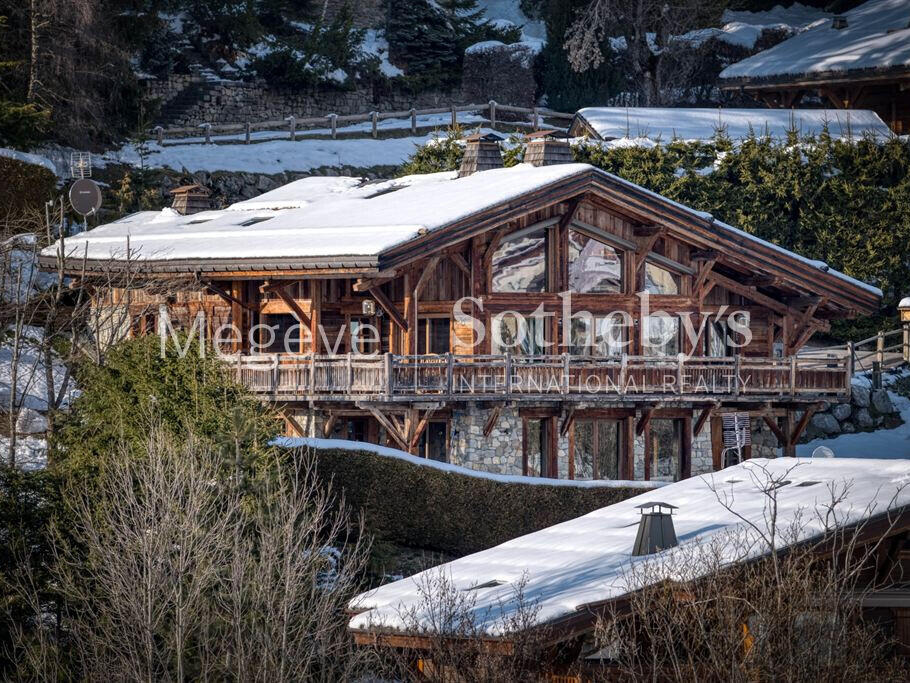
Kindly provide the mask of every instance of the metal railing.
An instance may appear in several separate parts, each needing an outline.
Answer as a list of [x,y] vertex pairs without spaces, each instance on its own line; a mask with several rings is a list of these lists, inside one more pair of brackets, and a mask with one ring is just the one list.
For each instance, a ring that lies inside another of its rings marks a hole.
[[[458,113],[473,112],[486,114],[488,121],[485,125],[495,128],[497,124],[497,115],[502,112],[527,115],[528,121],[506,121],[506,125],[534,129],[539,128],[544,118],[571,120],[575,116],[571,113],[559,112],[542,107],[522,107],[499,104],[492,100],[484,104],[451,105],[443,107],[389,111],[385,112],[373,111],[360,114],[340,115],[333,113],[315,117],[297,117],[292,115],[281,119],[253,122],[218,124],[202,122],[195,126],[165,128],[159,125],[147,131],[160,145],[164,145],[166,140],[177,140],[173,144],[189,144],[178,139],[189,136],[204,137],[205,143],[212,143],[214,137],[221,135],[243,135],[242,138],[218,140],[221,142],[242,144],[277,139],[296,140],[307,127],[328,129],[330,137],[335,140],[339,131],[339,125],[370,121],[369,135],[376,139],[379,134],[379,122],[388,119],[410,119],[410,132],[415,135],[419,127],[432,128],[437,126],[418,125],[418,116],[450,114],[450,125],[456,125]],[[259,131],[271,131],[287,130],[279,136],[253,139],[252,134]]]
[[829,397],[849,395],[852,370],[849,357],[819,359],[794,356],[787,358],[708,357],[580,356],[565,354],[557,356],[469,355],[452,354],[415,356],[386,354],[380,355],[236,355],[229,358],[238,380],[256,393],[286,399],[322,398],[339,400],[364,399],[393,400],[437,397],[455,401],[499,397],[511,400],[576,397],[612,396],[619,400],[638,397],[703,399],[707,396],[752,397]]

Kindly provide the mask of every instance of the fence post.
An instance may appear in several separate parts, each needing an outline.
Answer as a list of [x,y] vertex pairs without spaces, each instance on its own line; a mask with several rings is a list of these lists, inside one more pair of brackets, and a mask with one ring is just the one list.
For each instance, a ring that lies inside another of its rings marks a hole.
[[329,113],[328,117],[331,129],[331,138],[336,140],[337,134],[337,113]]
[[910,362],[910,323],[905,323],[903,326],[903,330],[902,343],[903,351],[902,355],[904,362]]
[[207,123],[203,123],[198,126],[204,130],[205,140],[205,144],[211,144],[211,133],[210,135],[211,124]]
[[412,135],[417,135],[417,124],[416,109],[412,107],[410,110],[411,131]]
[[539,108],[535,105],[532,110],[532,126],[533,130],[539,130]]
[[451,105],[451,127],[454,128],[457,124],[457,113],[456,106],[453,102]]
[[491,128],[495,130],[496,122],[496,104],[497,104],[495,100],[490,100],[488,104],[489,104],[489,116]]
[[289,124],[289,137],[291,141],[294,141],[295,139],[296,117],[294,115],[290,115],[285,119]]
[[156,139],[158,146],[163,145],[163,130],[164,130],[162,126],[158,125],[159,126],[155,126],[154,130],[156,134]]
[[854,367],[853,363],[854,359],[854,350],[852,341],[848,341],[846,346],[847,356],[845,360],[846,386],[847,396],[852,395],[852,379]]
[[251,122],[247,121],[245,125],[245,144],[250,144],[251,140]]
[[883,365],[884,361],[885,335],[884,331],[880,331],[877,333],[876,346],[876,359],[879,364]]
[[371,114],[372,136],[374,139],[378,137],[378,112],[374,110]]

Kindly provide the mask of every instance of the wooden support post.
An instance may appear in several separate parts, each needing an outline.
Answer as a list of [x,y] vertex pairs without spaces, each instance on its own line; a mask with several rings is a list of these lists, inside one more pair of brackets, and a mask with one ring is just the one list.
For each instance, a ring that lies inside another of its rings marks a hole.
[[249,145],[251,142],[251,124],[248,120],[245,124],[245,144]]
[[329,412],[328,418],[323,426],[323,434],[324,438],[329,438],[333,432],[336,422],[338,417],[336,412]]
[[368,290],[371,295],[390,318],[403,332],[407,332],[408,328],[408,323],[395,306],[382,291],[377,287],[373,287]]
[[713,413],[716,407],[718,407],[716,403],[703,409],[695,423],[693,431],[693,435],[697,437],[701,432],[704,426]]
[[305,429],[289,411],[286,407],[278,408],[279,415],[282,417],[288,431],[294,432],[296,436],[301,437],[305,437],[306,433]]
[[575,420],[575,407],[570,408],[565,417],[560,431],[560,436],[566,436],[569,432],[573,425]]
[[371,114],[371,128],[372,136],[374,139],[378,138],[378,112],[374,110]]
[[490,412],[483,429],[483,435],[485,438],[489,436],[497,423],[501,413],[502,408],[502,404],[497,404]]
[[716,471],[723,469],[723,424],[721,416],[715,416],[711,418],[711,432],[712,462],[713,470]]
[[693,424],[691,416],[685,416],[682,421],[682,439],[680,459],[680,479],[688,479],[691,475],[692,443],[692,432]]
[[904,362],[910,362],[910,323],[905,323],[902,327],[902,358]]
[[392,422],[389,417],[374,407],[368,405],[367,409],[373,416],[385,429],[387,433],[392,439],[396,441],[403,450],[408,451],[409,447],[408,441],[397,425]]
[[451,105],[451,120],[450,124],[453,129],[457,126],[457,111],[456,107],[453,102]]
[[322,280],[311,280],[309,283],[311,290],[310,333],[311,335],[311,348],[314,355],[319,353],[320,343],[321,308],[322,294]]
[[289,124],[289,138],[291,141],[295,141],[296,133],[296,117],[292,115],[286,118]]
[[652,417],[653,412],[653,408],[642,408],[642,414],[637,424],[636,429],[636,434],[641,435],[644,433],[648,426]]
[[490,125],[493,130],[495,130],[496,124],[496,108],[497,104],[494,100],[490,100],[488,104],[489,104],[489,113]]
[[821,408],[821,404],[814,404],[807,407],[805,411],[790,435],[789,441],[785,455],[788,457],[796,457],[796,446],[799,439],[815,412]]
[[775,435],[778,441],[780,447],[786,450],[789,446],[789,439],[788,441],[789,434],[787,433],[779,427],[774,417],[773,417],[766,414],[762,416],[763,420]]
[[159,125],[154,128],[156,135],[156,141],[159,146],[163,145],[163,130],[164,130],[162,126]]
[[425,410],[423,416],[411,426],[411,433],[409,443],[409,452],[412,452],[417,447],[420,437],[425,430],[432,416],[436,409],[435,406]]
[[337,136],[337,113],[329,113],[328,117],[331,130],[331,138],[336,140]]
[[199,126],[204,130],[205,144],[211,144],[211,124],[207,123],[204,123]]
[[410,122],[412,136],[417,134],[417,122],[416,109],[412,107],[409,112],[410,116]]
[[532,109],[532,114],[531,118],[532,130],[537,130],[539,127],[539,108],[535,105]]

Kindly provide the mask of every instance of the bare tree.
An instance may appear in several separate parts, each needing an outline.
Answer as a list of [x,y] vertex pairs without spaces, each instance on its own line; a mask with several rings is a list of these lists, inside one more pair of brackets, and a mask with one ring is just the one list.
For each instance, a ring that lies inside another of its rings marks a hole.
[[717,19],[727,0],[591,0],[567,31],[565,45],[572,68],[580,72],[600,66],[604,59],[602,46],[608,37],[622,38],[617,45],[621,60],[627,72],[630,88],[638,94],[640,106],[656,106],[677,100],[670,90],[688,87],[690,78],[695,69],[698,56],[694,46],[700,43],[682,37],[688,32],[706,26],[713,19]]
[[[743,522],[739,529],[699,542],[687,543],[631,567],[624,577],[628,606],[613,609],[597,625],[596,644],[612,667],[605,670],[638,680],[782,680],[786,681],[893,680],[901,679],[900,660],[892,657],[892,643],[875,625],[862,621],[862,598],[879,584],[868,574],[885,533],[871,541],[862,535],[863,526],[844,525],[849,509],[846,499],[850,483],[831,484],[821,504],[812,512],[781,524],[778,515],[778,492],[790,472],[776,474],[758,462],[749,473],[764,495],[763,519],[759,522],[738,512],[736,502],[715,491],[719,502]],[[869,507],[860,515],[869,518],[877,511]]]

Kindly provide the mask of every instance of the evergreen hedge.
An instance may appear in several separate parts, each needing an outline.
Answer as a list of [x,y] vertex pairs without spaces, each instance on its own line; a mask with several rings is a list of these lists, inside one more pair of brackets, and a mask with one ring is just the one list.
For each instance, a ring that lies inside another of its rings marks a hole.
[[44,202],[52,198],[57,179],[55,175],[46,168],[0,155],[0,205],[6,218],[17,218],[29,212],[39,212],[43,215]]
[[646,492],[640,488],[585,488],[570,486],[506,483],[448,472],[369,452],[334,449],[315,449],[318,476],[343,494],[346,501],[355,511],[363,514],[366,528],[378,541],[461,556],[491,547],[517,537],[588,513],[594,510]]

